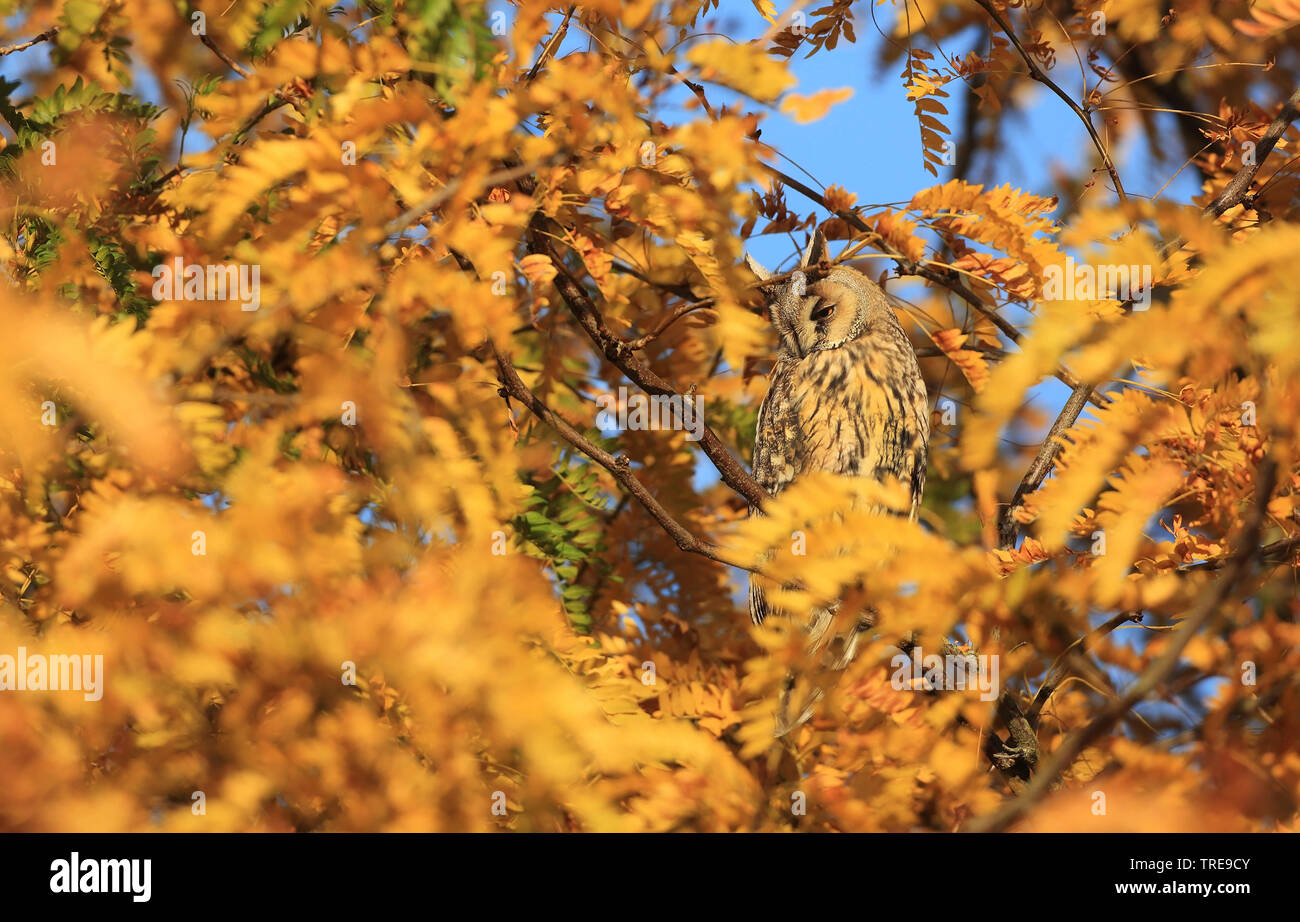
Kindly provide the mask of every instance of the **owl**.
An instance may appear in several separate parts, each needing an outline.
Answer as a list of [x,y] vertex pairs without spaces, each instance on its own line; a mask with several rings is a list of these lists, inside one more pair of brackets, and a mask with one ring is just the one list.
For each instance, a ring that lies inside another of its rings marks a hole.
[[[895,476],[911,491],[910,517],[915,519],[924,488],[929,434],[929,409],[925,384],[913,349],[883,291],[865,276],[847,267],[834,267],[825,278],[810,283],[804,271],[824,260],[826,241],[818,229],[808,244],[798,269],[785,281],[763,287],[770,319],[781,339],[767,394],[759,410],[753,457],[753,477],[773,496],[805,472],[818,471],[883,480]],[[807,627],[809,652],[823,649],[823,661],[829,669],[843,669],[853,658],[859,637],[871,624],[861,617],[848,637],[827,637],[835,616],[833,608],[815,610]],[[751,618],[759,625],[772,613],[761,586],[751,575],[749,590]],[[778,737],[809,717],[815,697],[790,720],[789,701],[783,699],[778,718]],[[763,281],[772,275],[747,255],[748,267]],[[751,506],[750,515],[761,514]]]

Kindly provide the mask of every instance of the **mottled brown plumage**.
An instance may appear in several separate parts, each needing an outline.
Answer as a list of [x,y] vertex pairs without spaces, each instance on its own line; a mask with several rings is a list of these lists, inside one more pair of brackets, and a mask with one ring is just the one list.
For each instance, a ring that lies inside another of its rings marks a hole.
[[[753,459],[753,477],[774,495],[807,471],[819,471],[884,480],[894,476],[910,487],[914,519],[924,488],[929,430],[929,411],[926,389],[914,351],[882,290],[856,270],[837,266],[825,278],[810,284],[803,272],[795,272],[787,282],[766,288],[770,318],[781,340],[768,391],[759,412]],[[864,621],[847,638],[826,638],[834,609],[816,610],[808,626],[810,651],[826,646],[830,668],[841,669],[852,659]],[[760,584],[750,577],[750,610],[755,624],[772,614]],[[808,268],[823,260],[826,242],[818,230],[805,253],[800,267]],[[782,734],[806,719],[812,702],[792,721],[783,715],[777,731]],[[764,280],[770,274],[748,257],[750,268]]]

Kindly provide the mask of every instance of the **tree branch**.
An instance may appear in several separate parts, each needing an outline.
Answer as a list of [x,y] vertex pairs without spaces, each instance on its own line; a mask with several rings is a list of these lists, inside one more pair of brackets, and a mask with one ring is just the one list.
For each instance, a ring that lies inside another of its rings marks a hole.
[[1257,545],[1268,503],[1277,479],[1277,463],[1269,457],[1257,472],[1255,504],[1241,535],[1239,549],[1226,566],[1223,575],[1204,590],[1193,609],[1183,621],[1165,649],[1143,672],[1126,693],[1110,704],[1086,726],[1067,737],[1037,773],[1024,792],[993,813],[977,818],[964,830],[970,832],[1001,832],[1021,818],[1049,791],[1059,775],[1066,770],[1086,747],[1114,726],[1127,712],[1164,681],[1193,637],[1208,623],[1241,579],[1258,552]]
[[200,41],[203,45],[211,50],[217,58],[230,69],[245,79],[249,79],[251,76],[250,72],[219,48],[205,32],[199,35]]
[[753,568],[726,558],[719,553],[715,545],[696,537],[676,520],[632,473],[627,455],[613,456],[586,438],[575,428],[552,410],[522,382],[511,361],[492,344],[491,349],[498,371],[502,396],[512,397],[529,408],[536,417],[551,427],[570,444],[607,470],[628,493],[633,496],[673,539],[681,550],[703,556],[711,560],[751,572],[758,572]]
[[1084,109],[1078,104],[1058,85],[1045,74],[1015,34],[1010,24],[988,0],[975,0],[997,24],[1017,50],[1029,69],[1032,78],[1046,86],[1071,108],[1084,125],[1114,184],[1116,193],[1123,202],[1128,200],[1115,166]]
[[1141,612],[1128,611],[1117,614],[1093,630],[1077,639],[1056,659],[1035,696],[1028,711],[1025,716],[1032,727],[1037,727],[1041,710],[1058,687],[1068,671],[1066,662],[1070,655],[1075,653],[1082,655],[1088,651],[1090,643],[1107,635],[1124,624],[1141,622],[1143,616]]
[[999,547],[1004,549],[1013,547],[1019,535],[1021,525],[1014,519],[1014,512],[1026,495],[1037,490],[1052,468],[1062,448],[1059,436],[1074,425],[1087,402],[1091,386],[1085,382],[1077,385],[1063,407],[1017,488],[1010,503],[1003,511],[998,524]]
[[59,27],[53,27],[37,35],[29,40],[0,48],[0,57],[6,56],[10,54],[22,51],[44,41],[51,40],[59,33]]
[[531,83],[538,75],[542,69],[553,57],[567,33],[570,21],[576,9],[576,5],[570,5],[561,22],[554,33],[542,48],[537,60],[523,80],[524,85]]
[[[1261,563],[1273,565],[1290,562],[1291,558],[1300,550],[1300,536],[1277,540],[1260,548],[1257,558]],[[1218,570],[1223,568],[1227,562],[1224,557],[1215,557],[1198,564],[1176,571],[1182,573],[1194,573],[1200,570]]]
[[[680,549],[735,568],[757,573],[757,568],[722,557],[712,543],[696,537],[670,514],[632,473],[629,460],[625,455],[613,456],[593,443],[551,409],[523,383],[508,356],[503,355],[490,340],[487,344],[496,363],[503,397],[513,397],[525,405],[537,418],[546,423],[577,449],[607,470],[630,496],[634,497],[674,540]],[[462,269],[477,278],[477,271],[468,257],[454,249],[447,248]],[[560,272],[566,271],[547,247],[547,254]]]
[[1263,162],[1272,151],[1290,124],[1300,113],[1300,89],[1297,89],[1289,98],[1262,138],[1256,149],[1254,162],[1243,166],[1223,190],[1204,210],[1207,215],[1217,218],[1230,208],[1247,200],[1250,186]]
[[[530,230],[528,247],[530,252],[547,256],[556,270],[555,283],[570,311],[601,354],[647,394],[673,397],[683,396],[669,382],[660,376],[623,340],[612,333],[605,325],[597,307],[552,247],[549,241],[536,225],[540,221],[549,221],[563,233],[563,228],[552,219],[538,213]],[[760,508],[770,498],[766,491],[755,481],[713,431],[705,424],[699,444],[701,449],[716,467],[723,481],[752,505]]]
[[673,324],[682,317],[697,310],[710,308],[716,299],[708,298],[701,300],[680,304],[675,307],[668,318],[662,322],[652,331],[640,337],[626,342],[627,348],[632,351],[639,351],[663,334]]

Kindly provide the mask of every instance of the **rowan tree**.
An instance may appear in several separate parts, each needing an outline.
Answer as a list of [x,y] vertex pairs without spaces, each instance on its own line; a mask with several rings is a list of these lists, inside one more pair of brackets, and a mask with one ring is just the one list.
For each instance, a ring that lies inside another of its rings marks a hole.
[[[769,25],[750,34],[721,34],[716,1],[519,3],[62,0],[5,4],[0,159],[0,376],[0,655],[1,828],[12,830],[1294,830],[1300,787],[1300,609],[1296,589],[1300,484],[1300,204],[1295,163],[1300,6],[1290,0],[1108,0],[753,4]],[[771,498],[746,473],[775,339],[743,254],[755,237],[788,235],[792,254],[820,226],[834,258],[881,280],[917,350],[935,406],[926,498],[917,522],[862,510],[847,479],[813,475]],[[791,62],[868,46],[916,113],[906,149],[935,175],[888,207],[859,204],[854,174],[815,185],[761,135],[772,114],[834,123],[842,91],[797,87]],[[813,669],[794,620],[750,625],[742,588],[753,570],[789,612],[843,599],[842,612],[875,611],[870,639],[800,729],[775,739],[772,714],[783,682]],[[1057,105],[1080,125],[1082,166],[1037,189],[979,182],[1031,105]],[[14,685],[19,649],[29,658],[102,655],[102,696]],[[998,687],[954,689],[894,665],[923,649],[998,663]],[[700,399],[705,427],[613,426],[600,414],[654,397]],[[1124,175],[1121,147],[1199,180],[1200,193],[1182,201]],[[1055,379],[1069,397],[1047,401],[1040,386]]]

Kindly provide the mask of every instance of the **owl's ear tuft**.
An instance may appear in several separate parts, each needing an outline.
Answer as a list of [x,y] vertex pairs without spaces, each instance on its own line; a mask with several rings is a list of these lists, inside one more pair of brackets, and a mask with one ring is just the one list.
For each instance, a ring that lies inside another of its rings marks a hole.
[[800,265],[804,268],[815,266],[828,256],[828,248],[826,239],[820,228],[816,228],[804,252]]
[[771,276],[771,272],[764,267],[747,252],[744,257],[745,264],[761,282],[766,282]]
[[746,252],[744,259],[747,266],[750,270],[759,280],[759,292],[766,303],[771,304],[777,296],[781,284],[768,281],[772,278],[772,273]]

